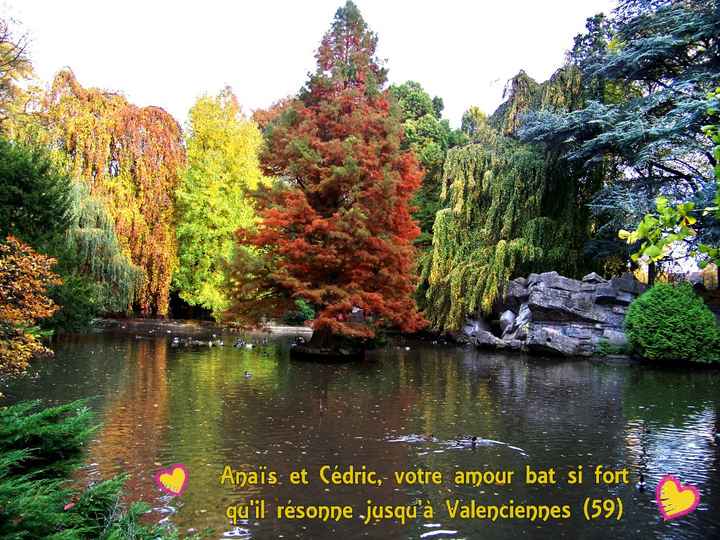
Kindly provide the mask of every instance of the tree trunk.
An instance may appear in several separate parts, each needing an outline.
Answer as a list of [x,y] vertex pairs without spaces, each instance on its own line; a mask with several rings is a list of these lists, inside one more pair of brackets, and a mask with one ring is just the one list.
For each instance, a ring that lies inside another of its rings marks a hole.
[[648,287],[650,287],[654,286],[656,278],[656,271],[657,273],[656,263],[652,262],[648,264],[647,272],[648,276]]

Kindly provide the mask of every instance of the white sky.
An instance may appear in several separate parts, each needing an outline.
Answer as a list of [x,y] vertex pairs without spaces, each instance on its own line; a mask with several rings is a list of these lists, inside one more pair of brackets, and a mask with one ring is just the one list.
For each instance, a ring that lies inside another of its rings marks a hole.
[[[31,55],[38,77],[47,83],[60,68],[70,66],[82,85],[120,91],[136,104],[162,106],[184,124],[188,110],[198,95],[215,93],[227,84],[231,85],[247,113],[298,91],[314,66],[314,52],[342,0],[205,0],[192,2],[176,0],[5,0],[2,11],[20,21],[31,36]],[[522,68],[537,80],[545,80],[562,62],[575,34],[583,31],[585,19],[600,11],[608,12],[617,3],[612,0],[513,0],[493,1],[471,0],[355,0],[370,28],[379,34],[378,56],[386,59],[391,83],[417,79],[431,95],[439,95],[445,102],[445,115],[457,127],[464,110],[474,103],[490,114],[500,103],[505,82]]]

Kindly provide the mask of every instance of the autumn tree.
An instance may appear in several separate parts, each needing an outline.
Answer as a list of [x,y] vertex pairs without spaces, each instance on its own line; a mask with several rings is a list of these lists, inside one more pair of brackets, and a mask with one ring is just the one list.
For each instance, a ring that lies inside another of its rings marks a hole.
[[91,194],[89,186],[81,180],[72,180],[58,161],[61,155],[40,144],[29,143],[20,138],[11,141],[0,137],[0,238],[12,235],[44,254],[52,256],[58,260],[55,271],[62,276],[63,284],[50,290],[50,295],[62,308],[50,319],[43,321],[42,325],[60,330],[79,331],[87,327],[97,314],[123,312],[135,297],[135,291],[141,285],[142,271],[133,265],[121,249],[116,235],[114,222],[102,200]]
[[5,18],[0,18],[0,123],[4,122],[9,114],[9,110],[14,108],[19,94],[22,90],[17,83],[31,75],[32,71],[32,65],[27,53],[28,39],[27,34],[18,34],[12,27],[14,22]]
[[[247,323],[257,323],[263,315],[278,315],[302,298],[317,308],[313,340],[318,345],[335,336],[365,338],[373,336],[378,327],[391,326],[406,331],[418,330],[424,323],[411,298],[415,287],[413,268],[415,254],[412,243],[419,229],[410,216],[409,201],[424,175],[413,153],[401,149],[403,130],[400,119],[391,107],[386,85],[386,72],[375,56],[377,36],[369,30],[357,7],[349,1],[339,9],[316,54],[317,68],[303,89],[278,118],[267,127],[267,147],[261,157],[265,174],[279,179],[274,187],[259,190],[256,196],[260,221],[255,229],[243,228],[237,236],[242,245],[256,247],[263,254],[255,263],[240,257],[232,272],[234,305],[230,316]],[[364,317],[351,316],[355,308],[362,309]]]
[[199,98],[190,111],[188,134],[186,140],[188,165],[177,192],[178,216],[177,232],[178,246],[178,269],[174,277],[174,286],[178,288],[180,297],[192,305],[198,305],[211,311],[218,320],[229,306],[226,289],[226,269],[233,260],[236,247],[234,233],[239,228],[252,226],[256,218],[247,191],[256,189],[262,178],[259,162],[259,153],[263,138],[256,124],[242,115],[239,104],[231,89],[227,88],[216,96]]
[[4,243],[0,243],[0,372],[11,372],[24,370],[33,356],[48,352],[33,335],[31,330],[38,320],[52,316],[58,308],[47,295],[48,288],[61,282],[52,269],[55,259],[37,253],[29,246],[21,242],[12,236],[8,236]]
[[[49,92],[41,96],[36,105],[38,121],[43,125],[45,142],[57,149],[66,157],[68,175],[87,184],[92,197],[107,209],[111,217],[122,257],[128,257],[133,267],[123,266],[129,279],[136,280],[135,266],[142,272],[139,287],[127,285],[126,290],[133,293],[133,302],[143,315],[166,315],[172,274],[176,266],[175,211],[174,192],[179,182],[179,175],[186,161],[180,125],[166,112],[158,107],[137,107],[118,94],[81,86],[69,69],[57,74]],[[114,241],[102,222],[103,235],[96,235],[97,240]],[[93,205],[78,208],[82,210],[101,210]],[[114,251],[114,245],[107,245],[105,252]],[[86,215],[102,217],[102,211]]]

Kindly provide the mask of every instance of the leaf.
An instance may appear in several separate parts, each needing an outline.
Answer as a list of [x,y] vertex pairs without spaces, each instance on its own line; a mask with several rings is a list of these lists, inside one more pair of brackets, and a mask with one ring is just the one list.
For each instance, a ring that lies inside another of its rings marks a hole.
[[663,252],[663,250],[659,247],[655,245],[651,245],[644,250],[644,255],[651,258],[651,259],[655,260],[661,256]]

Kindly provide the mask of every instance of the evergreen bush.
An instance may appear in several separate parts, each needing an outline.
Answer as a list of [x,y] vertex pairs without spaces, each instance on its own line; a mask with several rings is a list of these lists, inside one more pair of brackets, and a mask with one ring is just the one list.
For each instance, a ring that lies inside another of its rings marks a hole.
[[631,305],[626,316],[625,325],[629,341],[635,352],[646,358],[657,360],[688,360],[702,362],[715,362],[720,360],[720,329],[713,313],[695,293],[691,285],[686,283],[676,285],[662,283],[654,286],[634,301]]
[[49,408],[42,408],[37,400],[0,408],[0,538],[11,540],[32,540],[40,538],[54,540],[119,540],[123,539],[152,540],[177,538],[176,532],[156,525],[145,525],[140,522],[140,516],[150,509],[145,503],[135,503],[126,508],[121,505],[120,498],[125,476],[120,476],[93,484],[83,490],[77,488],[68,480],[81,461],[83,446],[94,429],[91,413],[82,401]]

